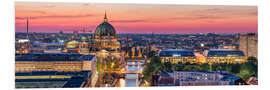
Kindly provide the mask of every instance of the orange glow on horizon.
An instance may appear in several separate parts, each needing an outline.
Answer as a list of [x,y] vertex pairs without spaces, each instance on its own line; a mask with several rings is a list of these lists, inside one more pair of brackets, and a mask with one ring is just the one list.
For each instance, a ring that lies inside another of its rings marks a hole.
[[88,29],[93,31],[97,25],[103,22],[104,14],[105,10],[107,13],[108,19],[111,24],[115,27],[117,32],[122,33],[149,33],[153,32],[160,33],[191,33],[212,32],[227,33],[250,32],[258,32],[257,11],[257,6],[228,6],[206,5],[162,5],[132,4],[111,4],[89,3],[48,3],[26,2],[15,2],[15,18],[16,32],[25,32],[26,22],[25,17],[29,17],[30,32],[58,32],[62,30],[65,32],[72,32],[72,30],[79,29],[83,27],[87,27]]

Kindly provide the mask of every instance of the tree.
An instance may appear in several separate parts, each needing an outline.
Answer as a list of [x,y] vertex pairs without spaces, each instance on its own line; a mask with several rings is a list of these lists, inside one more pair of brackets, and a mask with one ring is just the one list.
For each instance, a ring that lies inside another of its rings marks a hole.
[[257,64],[257,58],[255,57],[251,57],[253,56],[247,58],[247,62]]
[[157,56],[153,56],[152,58],[151,56],[150,63],[157,64],[161,64],[161,58]]
[[172,70],[179,71],[185,70],[184,69],[184,65],[181,63],[177,63],[179,64],[173,64],[172,66]]
[[232,68],[233,69],[231,65],[230,64],[225,66],[225,70],[229,72],[232,72]]
[[103,73],[104,68],[102,60],[99,58],[97,58],[96,66],[98,74],[99,73]]
[[144,78],[145,80],[150,82],[151,80],[152,73],[153,67],[152,68],[150,63],[147,63],[144,68],[143,72]]
[[151,57],[155,56],[155,51],[151,51],[147,53],[147,57]]
[[163,65],[163,69],[166,70],[172,70],[172,64],[169,62],[165,62]]
[[241,67],[240,73],[237,74],[238,76],[245,80],[249,77],[252,76],[257,76],[257,67],[252,63],[247,62],[247,63],[242,64]]
[[257,72],[258,74],[257,70],[258,72],[257,58],[255,57],[248,57],[247,62],[246,62],[242,64],[241,65],[240,71],[237,75],[243,79],[245,80],[249,77],[252,76],[256,76],[257,78]]
[[199,70],[204,71],[209,71],[210,69],[210,65],[206,63],[201,65],[200,64]]
[[156,73],[161,70],[162,66],[161,62],[161,58],[157,56],[153,56],[150,60],[150,62],[146,64],[145,68],[144,66],[143,74],[146,81],[150,82],[152,79],[152,75]]
[[231,72],[235,74],[240,73],[240,72],[241,67],[240,64],[231,64],[232,66],[231,65],[232,69]]

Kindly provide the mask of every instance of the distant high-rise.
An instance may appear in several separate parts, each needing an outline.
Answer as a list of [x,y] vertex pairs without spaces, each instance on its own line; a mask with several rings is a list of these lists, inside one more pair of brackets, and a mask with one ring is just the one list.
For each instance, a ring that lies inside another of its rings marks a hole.
[[258,39],[257,34],[253,33],[249,33],[245,35],[241,35],[239,38],[239,50],[243,51],[246,56],[248,57],[252,56],[254,57],[258,57]]

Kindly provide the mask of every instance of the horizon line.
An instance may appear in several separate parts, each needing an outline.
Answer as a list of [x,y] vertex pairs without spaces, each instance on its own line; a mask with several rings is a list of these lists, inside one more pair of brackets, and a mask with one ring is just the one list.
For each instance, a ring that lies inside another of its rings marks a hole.
[[[119,34],[211,34],[209,33],[216,34],[244,34],[253,33],[258,34],[258,32],[242,32],[228,33],[213,32],[205,32],[191,33],[158,33],[153,32],[149,33],[116,33]],[[58,33],[61,31],[57,32],[28,32],[31,33]],[[94,34],[94,32],[89,33],[88,31],[88,33],[78,32],[78,34]],[[64,32],[63,33],[71,34],[74,32]],[[28,33],[26,32],[16,32],[15,30],[15,33]]]

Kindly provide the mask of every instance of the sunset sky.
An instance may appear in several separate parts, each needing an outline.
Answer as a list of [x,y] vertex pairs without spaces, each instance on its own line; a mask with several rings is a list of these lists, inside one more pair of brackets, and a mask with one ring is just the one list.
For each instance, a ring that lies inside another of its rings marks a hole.
[[94,32],[97,25],[103,22],[104,14],[106,10],[107,13],[108,21],[113,25],[118,33],[185,33],[235,33],[258,32],[257,10],[257,6],[225,6],[203,5],[178,5],[138,4],[112,4],[90,3],[53,3],[21,2],[15,2],[15,28],[16,32],[26,32],[26,17],[29,17],[29,32],[58,32],[61,30],[65,32],[72,32],[75,30],[82,30],[84,26],[88,30]]

